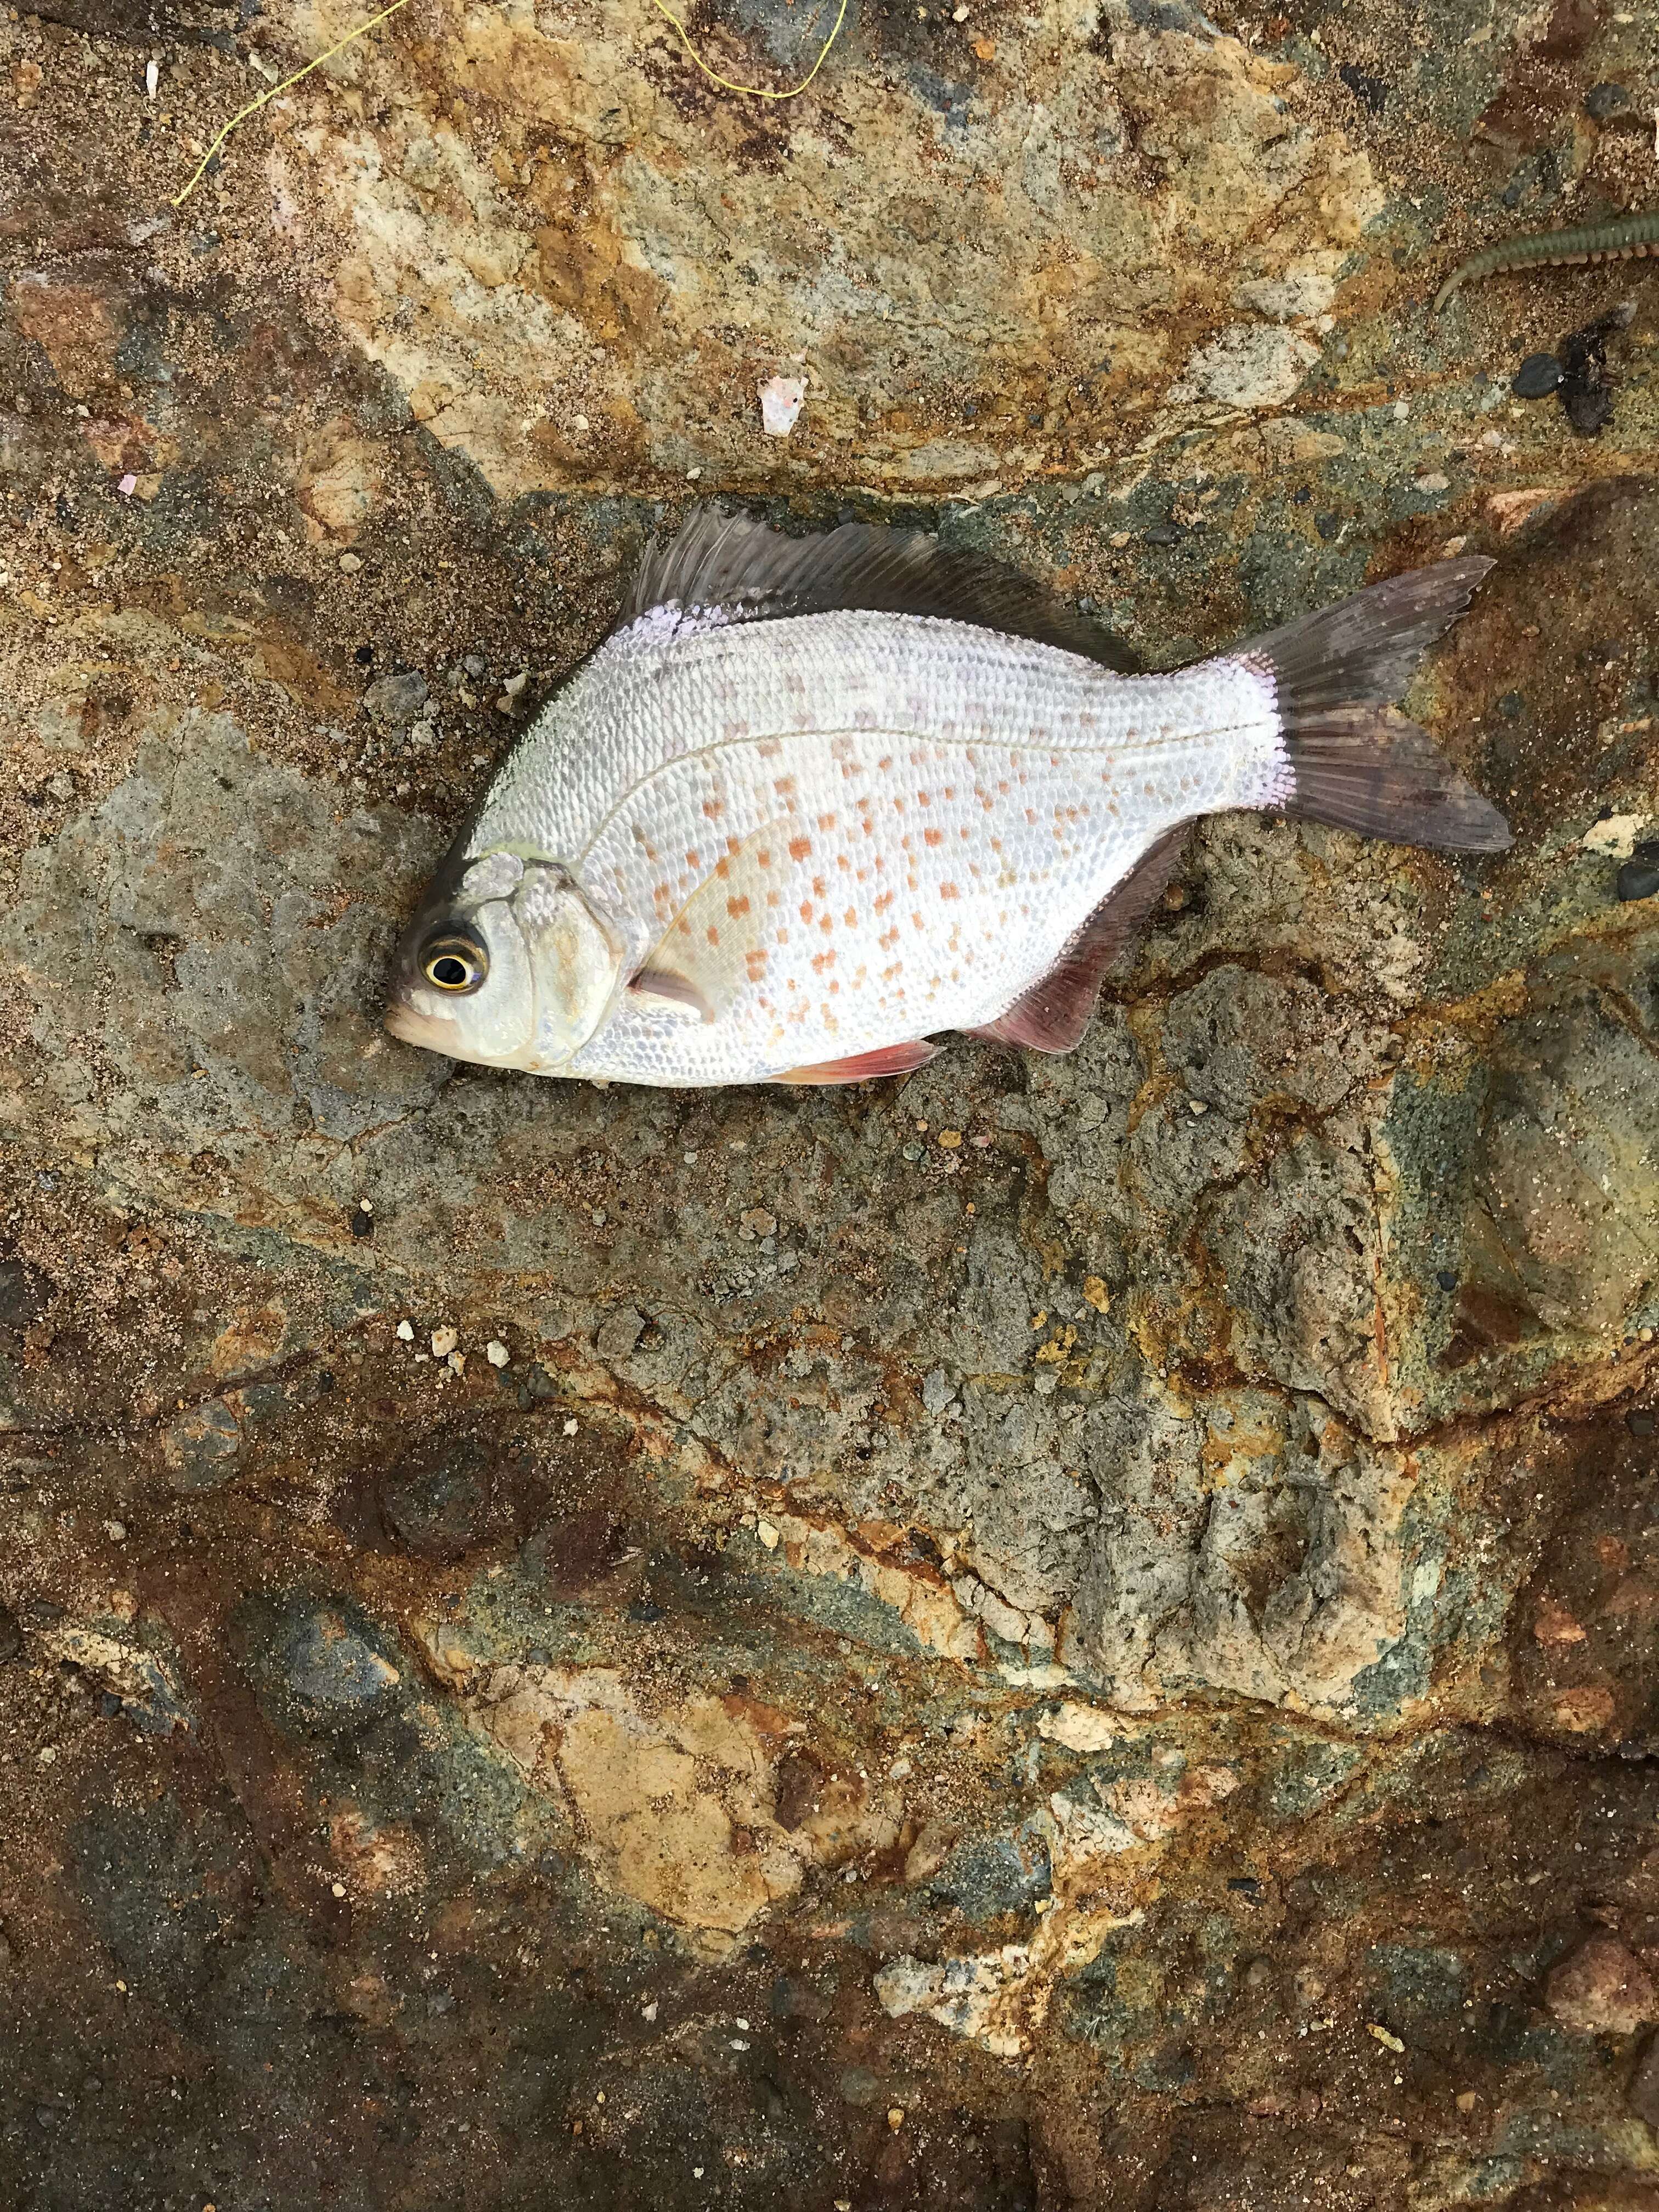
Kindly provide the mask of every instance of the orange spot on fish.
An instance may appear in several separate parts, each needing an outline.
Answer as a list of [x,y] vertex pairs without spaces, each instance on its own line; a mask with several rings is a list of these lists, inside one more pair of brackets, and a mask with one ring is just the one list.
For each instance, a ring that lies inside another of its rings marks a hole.
[[812,849],[810,839],[804,836],[791,839],[787,848],[791,860],[798,863],[805,860]]
[[945,882],[939,885],[939,895],[942,899],[954,900],[960,898],[960,892],[957,885],[953,882]]
[[943,843],[943,831],[931,826],[924,833],[924,842],[930,848],[937,848]]
[[804,923],[810,923],[813,915],[813,908],[810,901],[804,901],[799,904],[799,911],[800,918]]
[[703,801],[702,811],[706,817],[711,820],[718,819],[725,811],[725,802],[715,798]]
[[729,897],[726,902],[728,914],[733,920],[749,913],[750,907],[750,901],[745,894],[736,897]]
[[835,827],[837,817],[832,811],[820,815],[817,818],[817,826],[821,831],[828,832]]
[[811,964],[815,971],[821,974],[835,964],[837,956],[832,948],[812,957]]

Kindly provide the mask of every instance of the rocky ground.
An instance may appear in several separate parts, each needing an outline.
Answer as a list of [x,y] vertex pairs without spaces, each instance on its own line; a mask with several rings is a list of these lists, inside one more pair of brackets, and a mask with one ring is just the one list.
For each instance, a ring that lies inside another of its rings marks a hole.
[[[1426,301],[1460,255],[1507,233],[1659,204],[1659,24],[1636,0],[1391,0],[1200,13],[1178,0],[854,6],[809,92],[771,105],[719,91],[642,2],[419,0],[258,113],[179,209],[169,205],[222,122],[359,20],[343,4],[55,0],[0,28],[0,2198],[30,2212],[406,2212],[566,2205],[1275,2212],[1659,2206],[1659,277],[1639,264],[1495,279],[1431,320]],[[914,1079],[841,1093],[580,1091],[434,1060],[380,1035],[377,994],[400,915],[491,763],[607,621],[648,531],[710,492],[805,525],[848,512],[927,523],[1050,579],[1153,665],[1177,662],[1455,544],[1499,563],[1413,703],[1518,829],[1512,856],[1462,864],[1255,818],[1211,823],[1081,1050],[1053,1062],[963,1042]],[[703,0],[688,27],[722,75],[787,88],[830,27],[823,0]],[[792,434],[763,434],[757,392],[777,374],[806,383]]]

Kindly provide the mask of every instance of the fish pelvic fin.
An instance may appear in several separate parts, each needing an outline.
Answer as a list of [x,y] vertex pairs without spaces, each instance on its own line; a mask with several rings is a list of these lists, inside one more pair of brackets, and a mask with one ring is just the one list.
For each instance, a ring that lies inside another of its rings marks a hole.
[[939,1048],[924,1040],[902,1042],[840,1060],[800,1066],[765,1078],[770,1083],[787,1085],[825,1086],[857,1083],[887,1076],[908,1074],[927,1064],[937,1055]]
[[1470,852],[1504,851],[1513,842],[1506,819],[1438,752],[1426,733],[1392,706],[1407,689],[1424,653],[1460,616],[1493,562],[1481,556],[1438,562],[1370,586],[1335,607],[1305,616],[1252,642],[1236,657],[1273,684],[1288,774],[1269,800],[1291,813],[1402,844]]

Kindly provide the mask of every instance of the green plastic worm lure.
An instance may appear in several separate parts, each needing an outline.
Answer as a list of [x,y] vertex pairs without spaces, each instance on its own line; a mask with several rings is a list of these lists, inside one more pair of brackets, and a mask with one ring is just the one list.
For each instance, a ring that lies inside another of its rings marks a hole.
[[1498,243],[1469,258],[1451,272],[1436,295],[1431,312],[1437,315],[1462,285],[1498,273],[1541,264],[1554,266],[1599,263],[1659,255],[1659,209],[1597,224],[1529,235]]

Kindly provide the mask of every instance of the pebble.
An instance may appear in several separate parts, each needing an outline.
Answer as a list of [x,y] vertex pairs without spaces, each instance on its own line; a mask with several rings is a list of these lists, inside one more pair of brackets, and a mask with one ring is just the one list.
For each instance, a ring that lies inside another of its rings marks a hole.
[[647,1317],[630,1304],[612,1308],[601,1322],[595,1334],[595,1348],[602,1358],[612,1362],[626,1358],[635,1351],[647,1326]]
[[337,565],[340,570],[349,575],[360,572],[364,565],[361,557],[353,553],[348,552],[340,556]]
[[896,2133],[902,2127],[905,2116],[903,2108],[894,2106],[889,2108],[886,2116],[888,2125],[890,2130]]
[[1562,381],[1563,373],[1561,363],[1553,353],[1537,351],[1523,360],[1510,386],[1512,396],[1523,400],[1546,398],[1557,390]]
[[1618,898],[1623,902],[1642,901],[1659,896],[1659,866],[1650,860],[1634,859],[1625,863],[1619,870],[1616,885]]
[[[1626,1426],[1632,1435],[1639,1437],[1651,1437],[1659,1429],[1659,1416],[1650,1411],[1632,1410],[1626,1415]],[[0,1656],[4,1656],[3,1650],[0,1649]]]
[[507,1346],[499,1340],[492,1339],[486,1344],[485,1355],[489,1364],[495,1369],[504,1369],[509,1364],[510,1356]]
[[414,1336],[414,1331],[411,1322],[406,1318],[399,1321],[395,1332],[398,1340],[404,1343],[412,1342]]
[[458,1347],[459,1334],[453,1326],[441,1325],[431,1333],[430,1344],[432,1354],[437,1358],[445,1358]]
[[362,701],[363,708],[382,726],[395,727],[406,726],[417,720],[428,696],[425,678],[415,671],[380,678],[366,689]]
[[1545,2001],[1549,2012],[1565,2028],[1583,2034],[1628,2034],[1645,2022],[1659,2020],[1659,1992],[1647,1972],[1626,1946],[1609,1935],[1593,1936],[1552,1970],[1546,1984]]
[[769,1551],[775,1550],[780,1541],[780,1532],[775,1525],[765,1520],[759,1520],[757,1524],[756,1533],[763,1546]]
[[1455,1271],[1449,1269],[1441,1269],[1437,1271],[1436,1279],[1437,1285],[1443,1291],[1450,1292],[1457,1287],[1458,1278]]
[[1633,108],[1634,102],[1629,88],[1616,82],[1604,81],[1590,88],[1584,95],[1583,105],[1586,112],[1595,120],[1604,121]]

